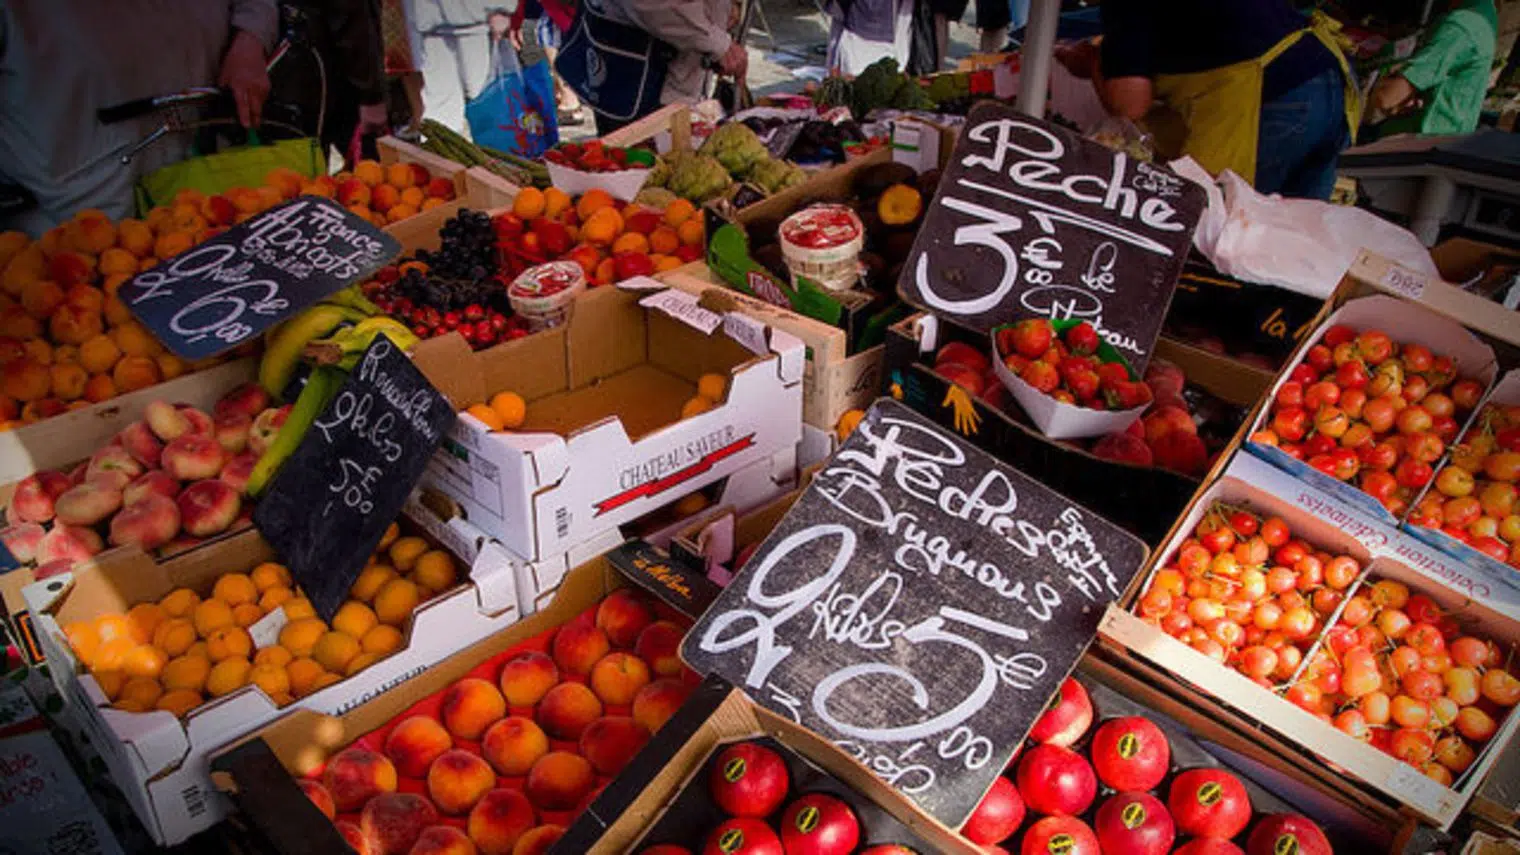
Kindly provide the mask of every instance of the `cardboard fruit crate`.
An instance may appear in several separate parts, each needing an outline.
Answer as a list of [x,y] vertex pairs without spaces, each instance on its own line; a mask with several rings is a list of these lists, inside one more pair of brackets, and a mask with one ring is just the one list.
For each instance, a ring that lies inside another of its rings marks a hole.
[[1257,741],[1300,773],[1316,776],[1327,787],[1388,816],[1405,810],[1440,828],[1450,828],[1520,726],[1520,716],[1509,714],[1500,722],[1496,734],[1481,747],[1473,765],[1448,788],[1377,749],[1353,738],[1130,612],[1155,570],[1165,565],[1213,501],[1221,500],[1285,518],[1296,535],[1357,558],[1365,577],[1393,579],[1433,598],[1443,608],[1458,616],[1464,630],[1505,643],[1520,641],[1520,586],[1492,586],[1468,568],[1400,531],[1338,504],[1335,499],[1248,455],[1240,455],[1219,479],[1196,497],[1146,571],[1147,583],[1137,584],[1123,603],[1111,605],[1104,617],[1099,636],[1129,663],[1143,663],[1165,675],[1170,687],[1199,699],[1208,713],[1233,722],[1244,737]]
[[[445,656],[518,621],[521,615],[509,571],[487,553],[469,554],[470,532],[454,527],[458,534],[434,541],[453,554],[460,578],[454,587],[420,603],[408,619],[401,648],[350,676],[280,707],[260,687],[251,684],[206,702],[180,719],[168,711],[133,712],[112,708],[97,679],[85,670],[66,639],[63,628],[77,621],[155,601],[177,586],[205,593],[225,573],[244,572],[274,557],[273,551],[254,529],[207,545],[166,563],[157,563],[137,549],[115,549],[62,575],[33,584],[24,593],[53,679],[65,699],[64,722],[84,732],[104,759],[112,777],[154,839],[165,846],[177,843],[223,819],[229,804],[210,786],[208,756],[226,743],[297,708],[336,714],[428,669]],[[426,520],[429,510],[414,503],[408,510]],[[415,527],[425,531],[437,529],[437,519]]]
[[[648,295],[616,288],[598,288],[579,298],[568,324],[471,354],[456,335],[429,340],[416,348],[416,362],[428,379],[461,409],[509,389],[527,401],[526,423],[514,432],[495,432],[465,412],[430,463],[423,482],[459,502],[470,521],[526,561],[546,560],[737,471],[782,453],[793,458],[801,434],[802,344],[788,334],[737,316],[705,313],[677,290]],[[682,418],[683,405],[695,396],[698,377],[714,373],[727,379],[724,400],[704,412]],[[709,322],[715,326],[696,328],[677,316]],[[641,306],[641,300],[658,300],[665,309]]]

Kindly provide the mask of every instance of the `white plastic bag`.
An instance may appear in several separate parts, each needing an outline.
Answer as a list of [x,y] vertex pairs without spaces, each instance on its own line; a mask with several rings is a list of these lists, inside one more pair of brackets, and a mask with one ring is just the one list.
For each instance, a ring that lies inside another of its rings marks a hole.
[[1243,281],[1274,285],[1318,299],[1327,298],[1363,248],[1435,279],[1441,278],[1427,250],[1413,233],[1364,210],[1312,200],[1262,195],[1232,171],[1225,170],[1216,181],[1191,158],[1171,162],[1173,170],[1203,186],[1210,202],[1194,235],[1194,244],[1221,272]]

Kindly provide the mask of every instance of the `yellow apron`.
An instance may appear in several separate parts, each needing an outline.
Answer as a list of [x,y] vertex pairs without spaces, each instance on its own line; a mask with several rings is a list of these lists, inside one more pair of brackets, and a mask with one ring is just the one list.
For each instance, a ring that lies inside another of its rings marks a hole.
[[[1316,11],[1309,28],[1292,33],[1259,57],[1204,72],[1161,75],[1154,80],[1157,99],[1181,115],[1189,131],[1183,149],[1213,175],[1228,168],[1254,184],[1264,72],[1266,66],[1308,34],[1318,38],[1335,57],[1342,70],[1345,87],[1346,118],[1353,140],[1360,121],[1360,94],[1355,86],[1349,65],[1338,43],[1339,24]],[[1255,105],[1250,109],[1243,109],[1243,105]]]

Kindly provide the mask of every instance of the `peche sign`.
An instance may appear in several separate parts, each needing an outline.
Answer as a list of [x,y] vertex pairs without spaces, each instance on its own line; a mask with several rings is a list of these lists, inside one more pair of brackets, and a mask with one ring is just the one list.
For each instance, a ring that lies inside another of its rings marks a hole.
[[1139,371],[1147,365],[1206,199],[1203,189],[1166,169],[1141,162],[1054,125],[1022,115],[1006,105],[985,101],[973,108],[899,281],[898,292],[908,303],[982,333],[998,325],[1030,317],[1088,320]]
[[744,689],[761,704],[826,737],[953,829],[967,819],[1094,635],[1106,605],[1118,599],[1144,561],[1146,549],[1137,539],[1001,463],[892,400],[879,402],[686,637],[681,654],[699,673],[717,673]]

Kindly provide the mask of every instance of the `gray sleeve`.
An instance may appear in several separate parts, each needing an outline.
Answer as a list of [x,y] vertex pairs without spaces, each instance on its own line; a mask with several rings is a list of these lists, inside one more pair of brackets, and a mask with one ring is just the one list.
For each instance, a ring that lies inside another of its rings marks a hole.
[[623,6],[635,23],[656,37],[671,44],[679,50],[716,56],[722,55],[732,43],[722,21],[714,22],[709,20],[706,13],[706,4],[700,0],[625,0]]
[[264,46],[266,52],[273,50],[278,32],[278,12],[275,0],[229,0],[231,9],[230,21],[232,28],[245,31],[257,37]]

